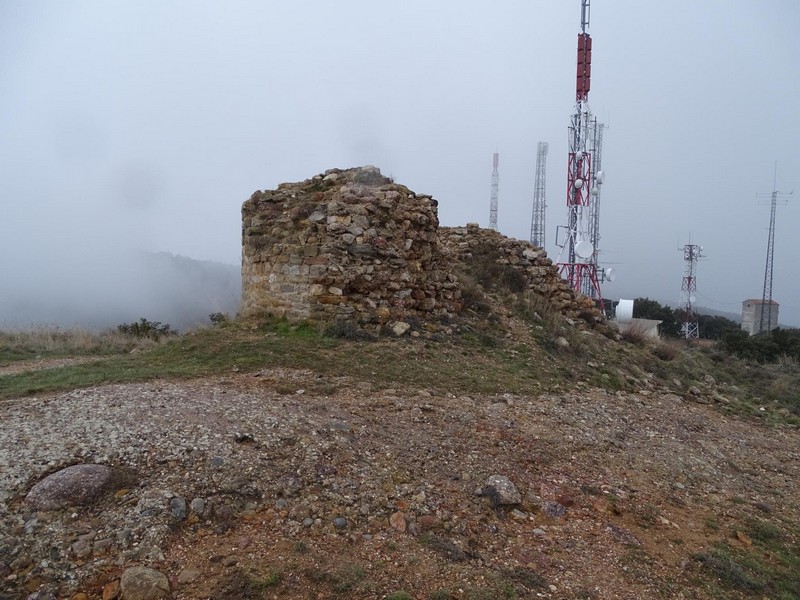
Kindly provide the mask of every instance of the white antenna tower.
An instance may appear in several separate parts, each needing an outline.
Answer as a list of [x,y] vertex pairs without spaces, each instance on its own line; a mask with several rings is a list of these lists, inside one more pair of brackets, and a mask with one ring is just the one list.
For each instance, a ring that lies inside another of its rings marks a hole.
[[546,159],[548,151],[548,142],[538,142],[537,149],[537,156],[531,229],[530,243],[541,248],[545,248],[545,226],[546,192]]
[[498,196],[499,184],[499,175],[498,171],[499,159],[499,155],[496,151],[493,155],[493,170],[491,180],[490,209],[490,216],[489,225],[490,229],[497,231]]

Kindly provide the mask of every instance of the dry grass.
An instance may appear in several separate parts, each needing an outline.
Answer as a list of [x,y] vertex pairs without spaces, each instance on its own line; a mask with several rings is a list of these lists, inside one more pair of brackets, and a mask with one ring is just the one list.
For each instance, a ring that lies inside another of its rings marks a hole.
[[670,339],[659,339],[654,343],[650,349],[653,355],[664,361],[673,361],[681,355],[683,349],[683,345],[681,341]]
[[85,329],[75,329],[63,330],[57,327],[35,327],[28,329],[0,330],[0,364],[46,356],[90,355],[127,353],[135,349],[146,349],[156,344],[151,340],[137,338],[112,330],[95,333]]
[[648,343],[649,339],[646,332],[646,329],[642,326],[636,323],[633,323],[620,334],[622,339],[639,347],[643,347]]

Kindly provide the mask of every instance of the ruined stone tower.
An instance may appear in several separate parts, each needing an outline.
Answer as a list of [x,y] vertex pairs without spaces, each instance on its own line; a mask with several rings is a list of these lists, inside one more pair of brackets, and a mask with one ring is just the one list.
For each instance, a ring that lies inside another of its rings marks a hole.
[[338,319],[351,319],[362,325],[379,324],[412,316],[443,316],[459,310],[459,289],[455,277],[447,272],[437,235],[438,221],[436,202],[430,196],[418,195],[386,178],[374,166],[346,170],[333,169],[299,184],[281,184],[277,190],[255,192],[243,205],[242,314],[267,313],[295,320],[328,321]]
[[436,199],[416,193],[384,176],[373,166],[342,170],[334,168],[303,182],[280,184],[276,190],[256,191],[242,206],[242,316],[270,315],[319,323],[347,321],[367,330],[376,330],[412,320],[448,319],[464,309],[463,287],[458,275],[468,274],[476,264],[488,265],[491,276],[483,280],[513,283],[513,293],[538,295],[554,310],[572,318],[580,317],[592,326],[601,319],[591,300],[574,293],[558,274],[544,250],[475,225],[457,228],[439,228]]

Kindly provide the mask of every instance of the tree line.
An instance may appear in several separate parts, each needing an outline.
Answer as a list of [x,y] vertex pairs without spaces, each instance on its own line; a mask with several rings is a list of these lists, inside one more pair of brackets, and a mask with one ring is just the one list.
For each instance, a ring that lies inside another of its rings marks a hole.
[[[739,323],[725,317],[700,314],[698,320],[699,338],[717,341],[719,348],[741,357],[762,362],[775,362],[782,357],[800,359],[800,329],[777,329],[752,336],[741,329]],[[634,302],[633,317],[638,318],[660,320],[659,330],[662,336],[672,338],[681,338],[682,311],[648,298],[637,298]]]

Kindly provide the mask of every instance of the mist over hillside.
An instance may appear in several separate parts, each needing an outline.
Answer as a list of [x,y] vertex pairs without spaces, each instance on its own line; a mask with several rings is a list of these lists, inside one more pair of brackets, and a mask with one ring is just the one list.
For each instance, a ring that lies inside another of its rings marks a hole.
[[101,256],[76,264],[65,264],[29,273],[26,277],[18,277],[0,292],[0,328],[24,328],[35,326],[82,327],[90,329],[102,329],[141,318],[168,323],[179,330],[197,324],[207,324],[209,314],[217,312],[236,314],[241,292],[240,266],[200,260],[164,253],[131,252],[115,255],[112,261]]

